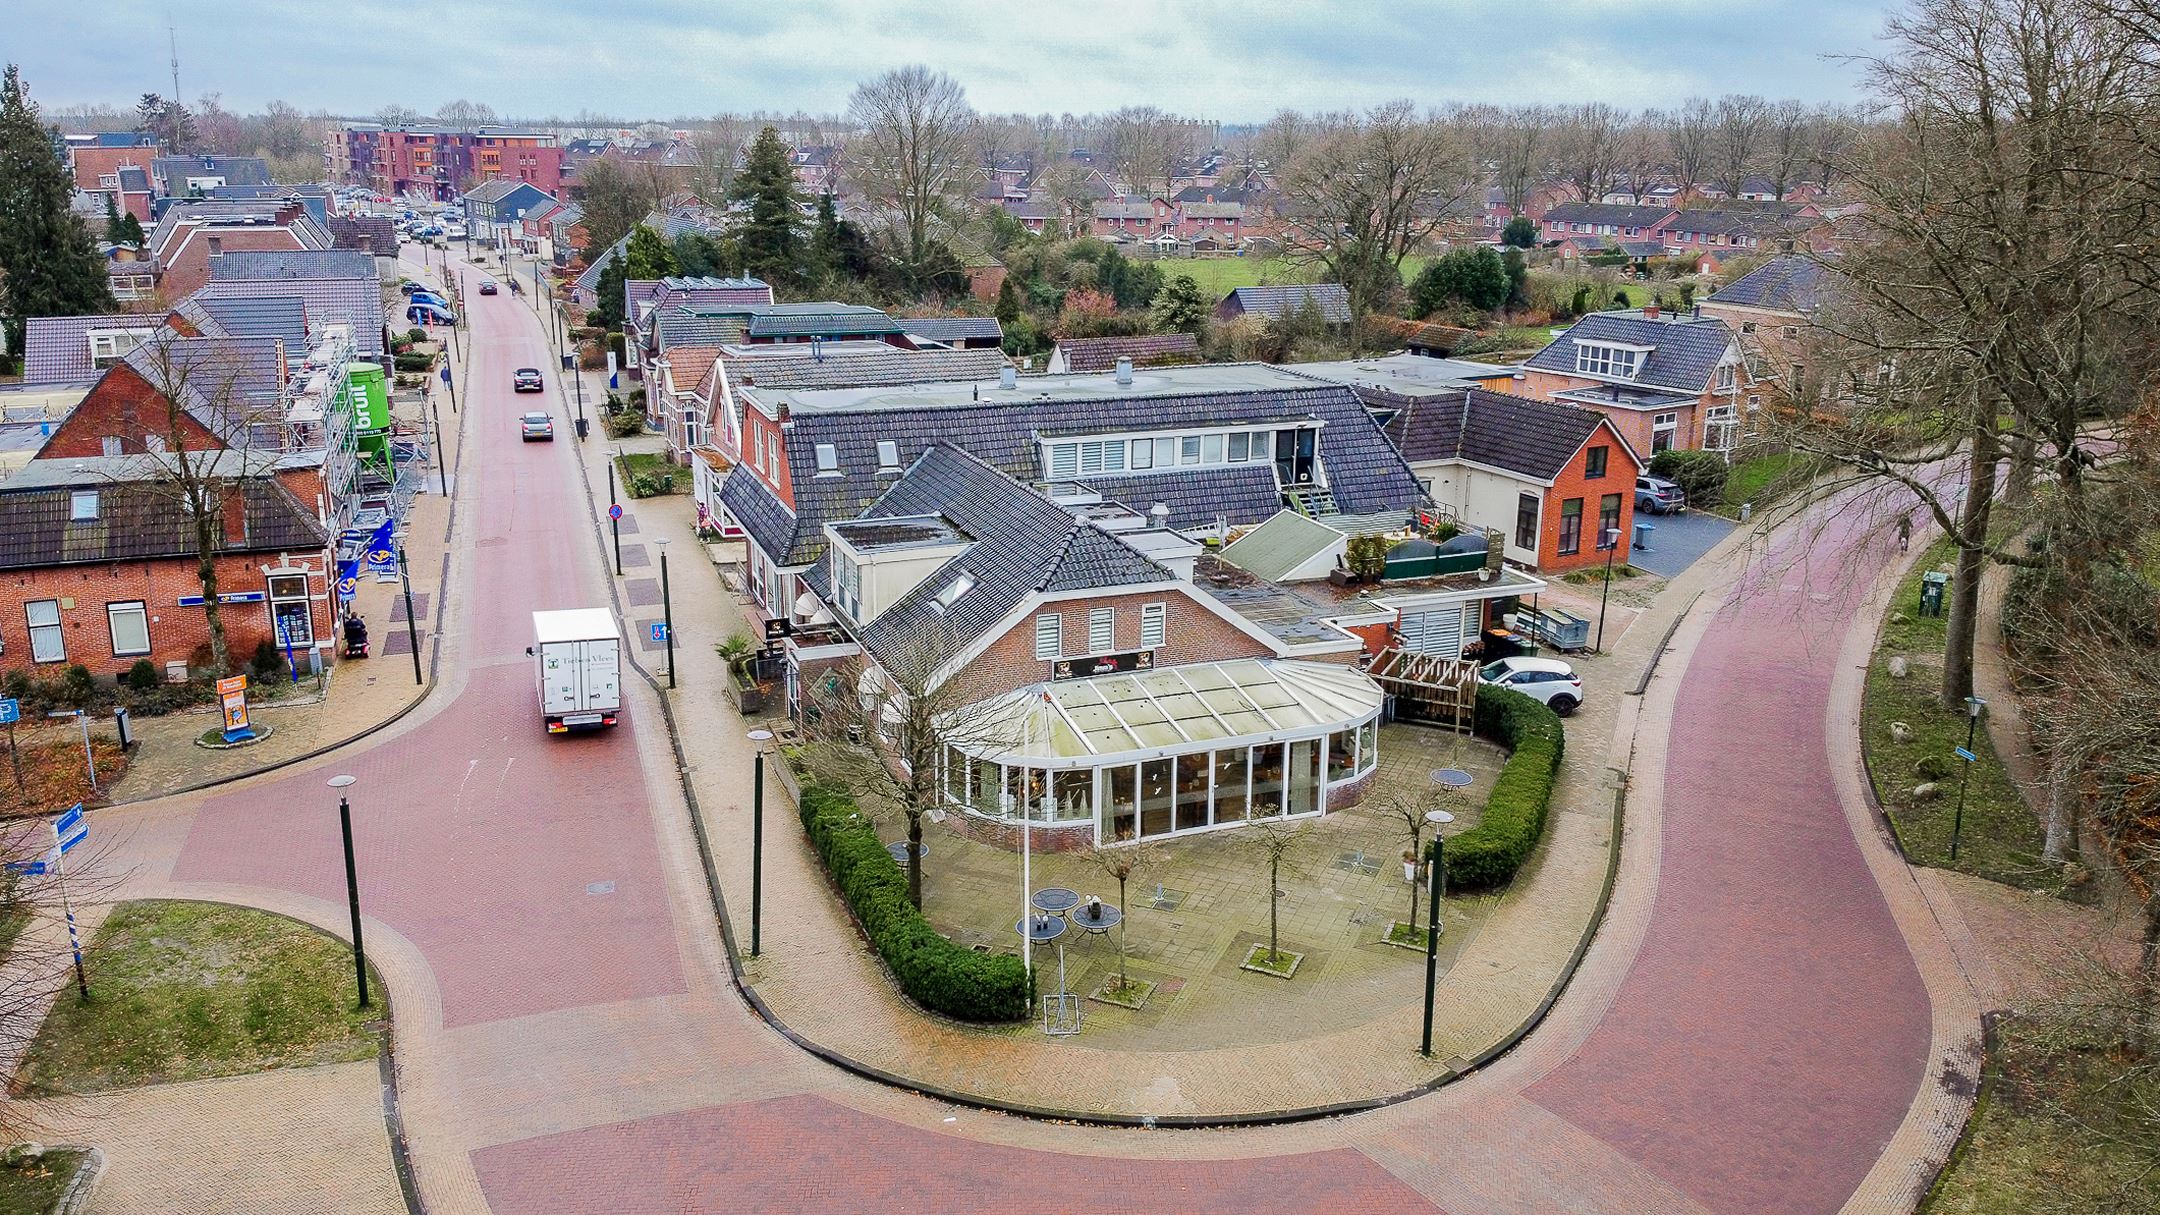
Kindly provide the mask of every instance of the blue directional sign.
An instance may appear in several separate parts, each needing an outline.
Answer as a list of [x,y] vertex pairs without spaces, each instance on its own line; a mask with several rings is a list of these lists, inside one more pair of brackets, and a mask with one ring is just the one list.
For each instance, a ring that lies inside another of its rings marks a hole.
[[665,622],[653,622],[649,625],[651,641],[660,642],[667,640],[667,626]]
[[15,724],[20,718],[20,705],[17,699],[0,699],[0,725]]
[[81,803],[77,804],[63,814],[53,823],[58,851],[63,855],[87,839],[88,825],[83,813]]
[[1968,762],[1976,761],[1977,755],[1963,747],[1956,747],[1955,754],[1961,759]]

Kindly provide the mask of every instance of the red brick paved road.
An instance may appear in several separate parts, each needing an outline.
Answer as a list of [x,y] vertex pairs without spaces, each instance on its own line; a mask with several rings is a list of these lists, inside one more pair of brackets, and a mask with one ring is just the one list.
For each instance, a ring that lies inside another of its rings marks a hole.
[[[471,563],[450,649],[457,695],[416,728],[322,767],[206,801],[186,835],[173,879],[342,900],[342,874],[324,776],[352,771],[366,908],[416,947],[442,997],[440,1026],[400,1018],[399,1035],[443,1035],[416,1055],[457,1077],[434,1084],[409,1123],[420,1151],[442,1144],[471,1166],[468,1180],[422,1167],[422,1186],[447,1186],[460,1210],[471,1179],[494,1212],[753,1210],[1283,1210],[1624,1211],[1836,1211],[1880,1154],[1910,1106],[1926,1062],[1931,1006],[1826,774],[1825,704],[1836,651],[1875,555],[1805,578],[1785,573],[1727,609],[1692,657],[1671,724],[1655,899],[1637,951],[1603,943],[1591,959],[1617,990],[1606,1014],[1556,1066],[1504,1066],[1430,1097],[1352,1120],[1225,1135],[1103,1131],[975,1117],[949,1134],[855,1109],[914,1117],[926,1108],[808,1063],[715,989],[709,926],[670,909],[668,877],[685,869],[668,773],[639,767],[634,720],[613,737],[552,741],[539,732],[523,652],[531,609],[607,602],[567,447],[519,444],[510,420],[534,401],[506,391],[512,367],[547,364],[540,330],[518,301],[474,297],[478,352],[467,408],[482,411],[465,467],[459,560]],[[1548,1030],[1557,1057],[1578,1030]]]

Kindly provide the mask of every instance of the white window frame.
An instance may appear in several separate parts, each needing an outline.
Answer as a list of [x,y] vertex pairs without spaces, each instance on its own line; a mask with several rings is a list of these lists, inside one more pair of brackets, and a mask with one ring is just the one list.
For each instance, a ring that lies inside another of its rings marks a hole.
[[[107,606],[108,628],[112,653],[116,658],[146,656],[152,653],[147,606],[142,600],[108,602]],[[118,628],[120,619],[131,615],[139,627],[141,642],[139,646],[123,647]]]
[[111,366],[150,337],[152,331],[145,329],[93,329],[86,332],[91,361],[94,367],[102,368]]
[[1167,604],[1158,602],[1143,605],[1141,609],[1140,643],[1141,649],[1160,649],[1166,644],[1167,628]]
[[819,443],[814,446],[814,454],[817,476],[840,476],[836,445],[829,443]]
[[[67,659],[63,622],[58,598],[28,601],[24,604],[27,631],[30,643],[32,661],[36,663],[64,663]],[[41,622],[37,608],[49,608],[50,620]],[[41,638],[56,648],[56,652],[50,651],[41,642]]]
[[1058,613],[1043,613],[1035,617],[1035,657],[1039,660],[1055,661],[1062,655],[1062,615]]
[[99,490],[93,489],[84,490],[79,489],[71,491],[70,499],[70,523],[95,522],[100,518]]
[[[308,590],[308,579],[305,571],[288,569],[266,575],[265,593],[272,626],[273,637],[281,642],[288,641],[277,632],[278,611],[279,605],[300,604],[308,632],[305,638],[294,637],[288,640],[296,648],[312,647],[316,642],[312,598]],[[299,583],[298,593],[282,593],[277,589],[279,583]]]
[[900,472],[900,465],[896,440],[878,440],[876,446],[879,473]]
[[1644,365],[1646,351],[1642,348],[1609,343],[1578,340],[1576,344],[1576,372],[1581,374],[1614,378],[1635,379]]
[[1088,615],[1088,651],[1091,655],[1109,653],[1115,649],[1115,609],[1111,607],[1091,608]]
[[1154,467],[1153,456],[1154,441],[1150,439],[1131,439],[1130,466],[1133,470],[1150,470]]
[[1735,390],[1737,383],[1737,364],[1726,363],[1718,366],[1714,371],[1714,378],[1713,383],[1715,391],[1728,392]]

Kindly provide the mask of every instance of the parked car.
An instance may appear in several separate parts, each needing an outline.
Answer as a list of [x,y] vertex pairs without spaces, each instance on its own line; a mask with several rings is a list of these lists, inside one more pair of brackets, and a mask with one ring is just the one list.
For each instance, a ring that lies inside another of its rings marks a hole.
[[521,441],[531,441],[535,440],[552,441],[553,433],[551,416],[542,412],[530,412],[520,416]]
[[450,223],[445,226],[444,234],[447,239],[457,240],[462,239],[467,235],[466,229],[462,224]]
[[498,286],[494,281],[490,280],[481,282],[479,289],[479,294],[484,295],[498,295]]
[[1636,485],[1636,509],[1656,515],[1684,513],[1687,507],[1685,494],[1676,483],[1662,478],[1647,476],[1639,476]]
[[416,302],[407,308],[406,313],[407,318],[413,325],[451,325],[456,323],[456,314],[445,307],[432,302]]
[[513,375],[513,388],[515,392],[540,392],[544,390],[543,376],[539,368],[518,368]]
[[445,312],[451,310],[449,302],[445,297],[422,285],[408,294],[408,300],[410,304],[426,305]]
[[1479,675],[1481,682],[1510,689],[1528,695],[1545,703],[1559,716],[1569,716],[1583,700],[1583,683],[1567,663],[1560,660],[1517,656],[1498,660],[1481,668]]

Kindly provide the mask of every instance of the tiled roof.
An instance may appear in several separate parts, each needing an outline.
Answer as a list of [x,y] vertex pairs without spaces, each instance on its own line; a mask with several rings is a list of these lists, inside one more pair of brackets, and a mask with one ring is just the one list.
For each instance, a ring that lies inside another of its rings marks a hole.
[[1235,288],[1229,294],[1229,300],[1234,300],[1244,314],[1268,317],[1275,317],[1293,308],[1300,308],[1309,300],[1317,304],[1327,322],[1333,324],[1347,324],[1351,318],[1347,293],[1341,284],[1316,284]]
[[258,157],[224,156],[164,156],[153,159],[152,168],[156,176],[165,183],[168,193],[184,194],[186,179],[191,176],[221,176],[228,185],[272,185],[266,161]]
[[1156,366],[1199,361],[1201,356],[1196,337],[1188,333],[1065,339],[1057,343],[1056,352],[1063,355],[1063,369],[1073,372],[1097,372],[1113,370],[1119,358],[1130,358],[1135,367]]
[[1190,204],[1205,204],[1211,200],[1218,204],[1235,204],[1241,206],[1248,201],[1248,191],[1241,188],[1220,185],[1212,186],[1187,186],[1177,192],[1172,201],[1187,205],[1187,214],[1191,213]]
[[270,295],[302,298],[311,327],[319,330],[324,325],[344,324],[351,327],[355,353],[365,358],[383,354],[382,332],[385,321],[380,284],[371,276],[366,279],[280,279],[270,283],[248,280],[215,280],[204,285],[196,294],[204,298],[243,298]]
[[[885,487],[876,477],[878,441],[892,440],[904,465],[938,442],[955,446],[1017,478],[1042,479],[1037,436],[1048,433],[1122,433],[1181,428],[1261,426],[1293,419],[1319,419],[1318,452],[1341,510],[1358,513],[1417,507],[1424,489],[1354,395],[1345,387],[1305,381],[1254,389],[1122,391],[1110,386],[1083,396],[988,399],[960,403],[854,410],[795,409],[787,443],[795,501],[790,535],[751,533],[766,552],[784,565],[807,564],[821,551],[823,523],[853,517]],[[1269,463],[1088,480],[1105,494],[1144,512],[1158,500],[1169,506],[1175,528],[1203,527],[1222,517],[1233,525],[1260,521],[1283,504]],[[817,476],[815,446],[832,443],[842,475]],[[760,482],[742,491],[770,496]],[[1194,368],[1222,378],[1224,368]],[[787,513],[776,503],[763,514]]]
[[1680,232],[1732,235],[1761,236],[1804,231],[1815,222],[1795,215],[1801,208],[1795,204],[1763,204],[1678,210],[1664,226],[1667,233]]
[[[221,337],[276,337],[285,340],[288,358],[297,360],[304,357],[310,346],[304,300],[300,296],[248,296],[191,298],[185,305],[212,319]],[[205,336],[212,336],[206,329]]]
[[1155,213],[1152,204],[1145,200],[1137,201],[1109,200],[1095,203],[1092,207],[1094,218],[1109,220],[1153,220]]
[[144,193],[150,191],[149,171],[139,166],[126,165],[118,167],[117,174],[121,191],[125,193]]
[[684,309],[671,309],[660,313],[649,323],[654,333],[656,349],[664,352],[681,345],[721,346],[741,342],[748,334],[748,320],[742,312],[697,312]]
[[[797,564],[811,560],[816,550],[807,540],[800,554],[795,554],[798,518],[746,465],[737,465],[723,480],[720,497],[723,505],[755,543],[768,555],[783,563]],[[789,562],[791,554],[798,559]],[[842,513],[838,518],[851,517]]]
[[156,330],[163,322],[155,315],[122,313],[63,317],[34,317],[26,320],[23,383],[27,387],[80,383],[95,380],[103,373],[92,364],[88,332],[99,329],[125,329]]
[[518,179],[494,178],[485,181],[464,193],[463,197],[468,202],[492,203],[501,201],[520,187],[529,184]]
[[829,335],[885,334],[902,332],[899,327],[884,311],[869,306],[822,303],[818,304],[776,305],[754,311],[750,317],[749,334],[753,337],[803,337]]
[[390,217],[375,215],[335,215],[328,218],[326,226],[335,243],[335,248],[356,250],[361,248],[362,237],[369,238],[368,252],[377,257],[397,257],[399,242],[394,222]]
[[1793,313],[1811,313],[1824,303],[1831,287],[1832,273],[1821,264],[1805,256],[1789,255],[1774,258],[1712,294],[1705,302]]
[[378,279],[374,253],[353,249],[329,249],[325,250],[247,250],[224,253],[208,259],[210,279],[215,280],[318,279],[364,279],[372,282]]
[[1709,389],[1714,371],[1732,345],[1732,332],[1721,322],[1677,316],[1647,320],[1638,310],[1592,313],[1577,320],[1568,330],[1526,361],[1525,367],[1572,376],[1585,374],[1577,370],[1576,342],[1588,340],[1651,347],[1642,369],[1629,383],[1695,393]]
[[[0,569],[29,569],[71,564],[194,557],[195,543],[189,518],[168,487],[152,482],[119,482],[99,486],[99,519],[88,522],[71,522],[73,490],[68,488],[0,489]],[[302,504],[274,480],[252,479],[238,483],[244,499],[244,539],[219,544],[221,552],[304,551],[320,549],[328,539],[322,527]]]
[[1007,363],[1001,352],[993,349],[909,350],[879,342],[845,342],[825,345],[815,351],[807,344],[732,346],[721,352],[732,381],[761,388],[782,390],[895,385],[995,377]]
[[1550,208],[1544,212],[1543,223],[1579,222],[1626,227],[1650,228],[1672,213],[1671,207],[1600,203],[1566,202]]
[[1245,204],[1238,202],[1192,202],[1181,204],[1180,214],[1187,219],[1224,218],[1242,218],[1245,211]]
[[154,252],[164,251],[173,236],[183,224],[252,228],[287,227],[307,249],[330,249],[334,243],[330,233],[303,210],[288,219],[281,220],[278,216],[298,207],[296,203],[282,199],[251,200],[207,199],[181,199],[169,205],[146,237],[145,247]]
[[1554,480],[1603,420],[1599,413],[1575,406],[1473,388],[1421,399],[1397,398],[1388,403],[1400,406],[1387,425],[1387,433],[1412,464],[1461,459],[1545,481]]
[[574,282],[575,288],[590,293],[597,293],[600,279],[614,257],[620,255],[627,242],[626,236],[592,257],[585,270],[580,273]]
[[287,360],[278,340],[265,337],[191,338],[164,335],[133,348],[122,361],[156,392],[179,395],[181,407],[228,443],[233,443],[244,427],[282,421]]
[[[884,665],[915,677],[925,676],[1037,592],[1064,592],[1173,581],[1172,573],[1111,534],[1087,523],[964,451],[938,444],[927,449],[897,482],[863,513],[866,518],[940,516],[974,541],[966,550],[931,574],[859,632],[859,641]],[[964,573],[973,584],[948,606],[936,602]]]
[[902,331],[911,336],[937,342],[953,342],[986,339],[1003,340],[1003,331],[996,317],[915,317],[897,319]]
[[670,348],[665,357],[675,391],[687,393],[697,389],[704,380],[720,350],[717,345],[683,345]]

